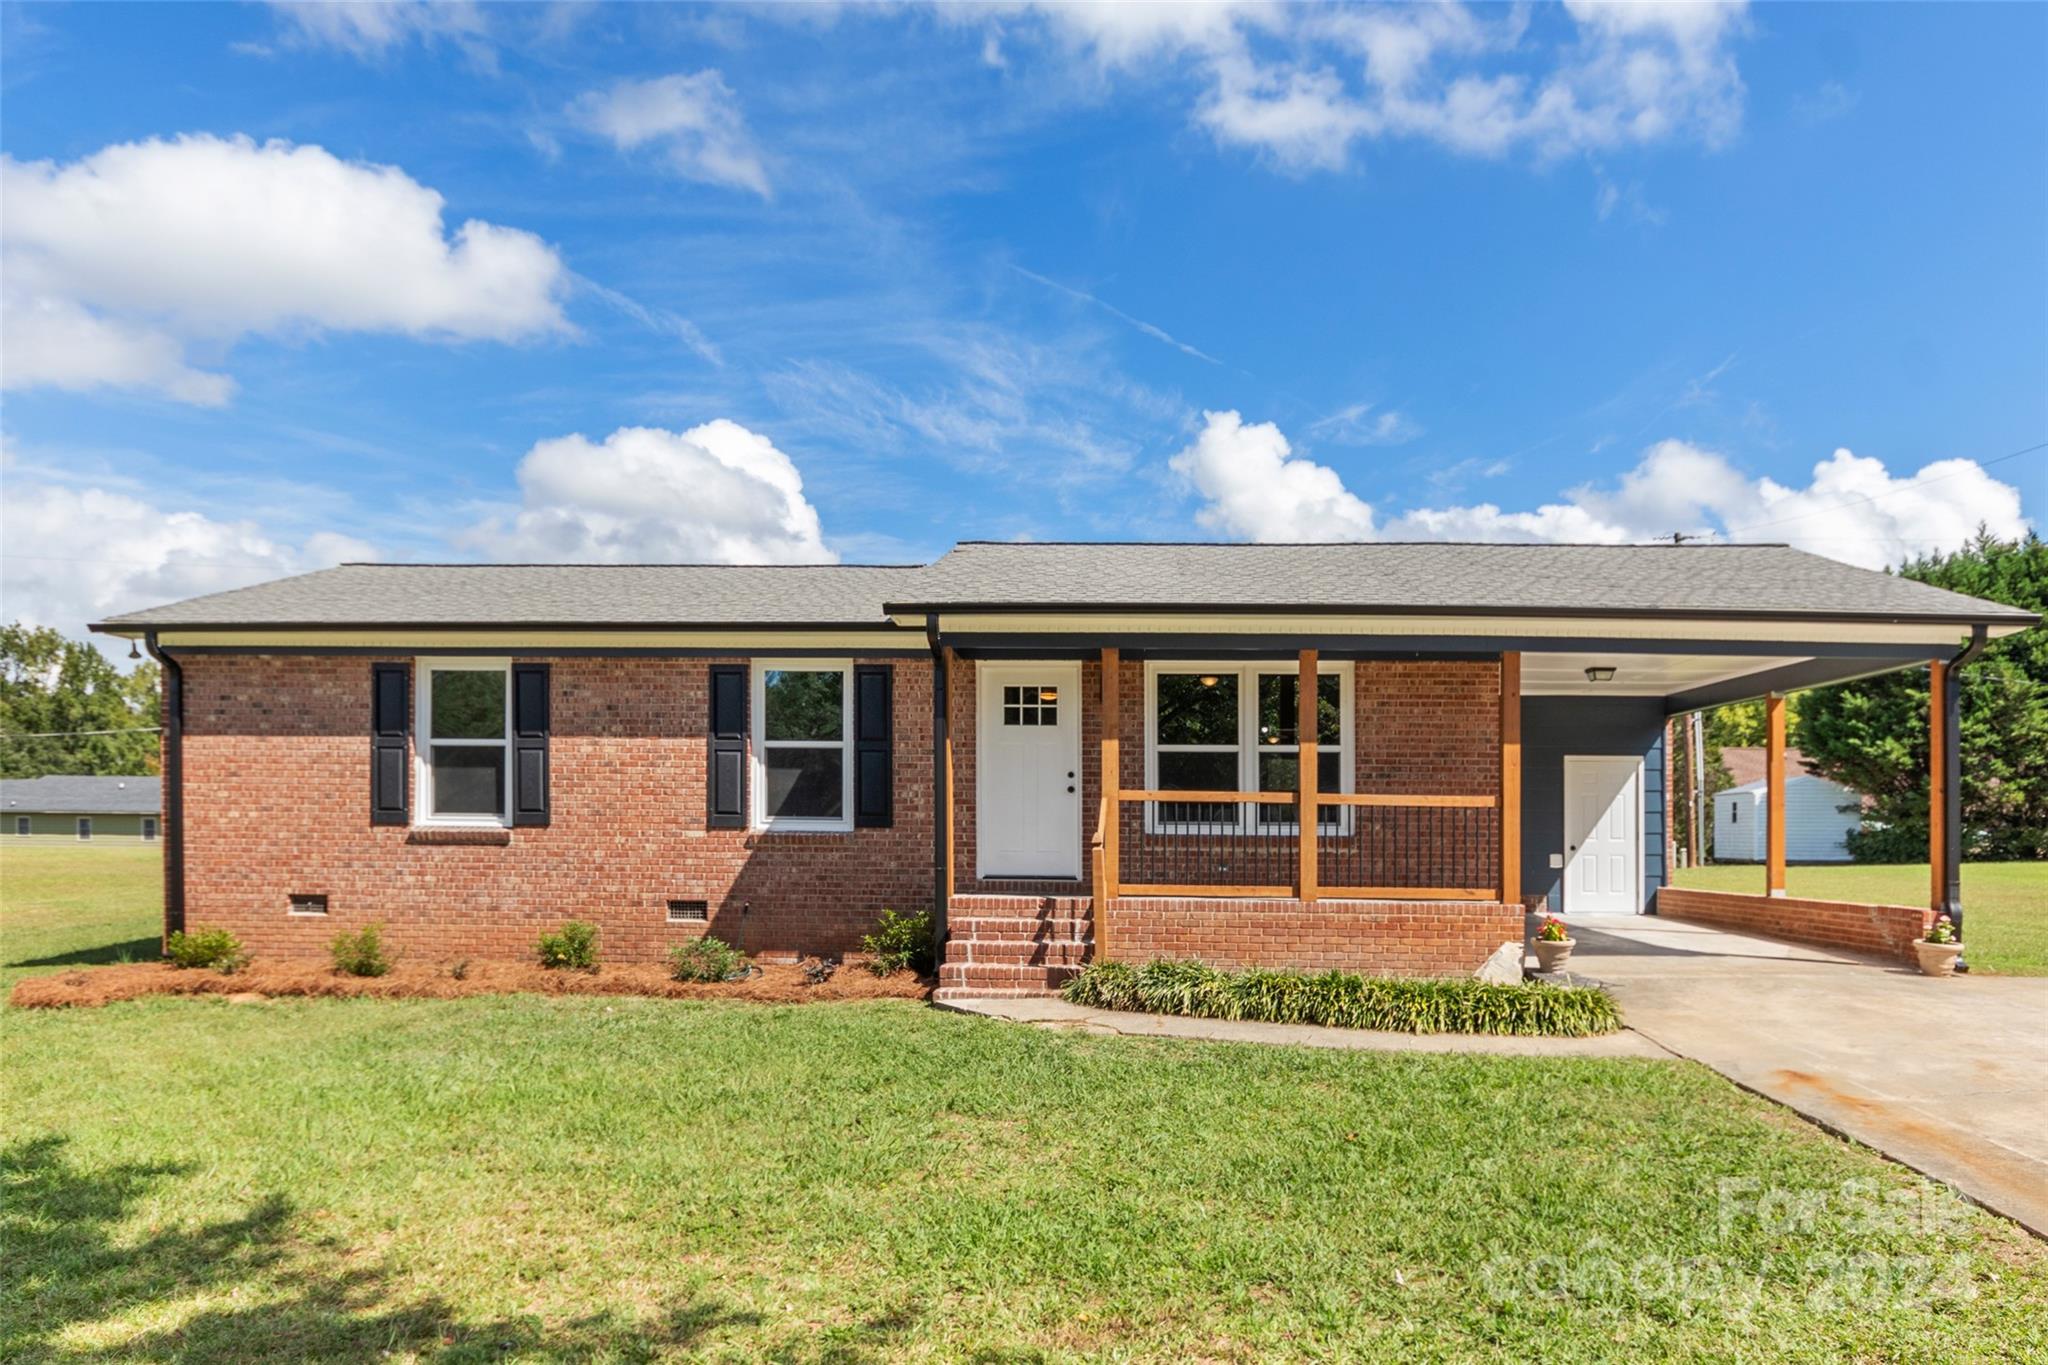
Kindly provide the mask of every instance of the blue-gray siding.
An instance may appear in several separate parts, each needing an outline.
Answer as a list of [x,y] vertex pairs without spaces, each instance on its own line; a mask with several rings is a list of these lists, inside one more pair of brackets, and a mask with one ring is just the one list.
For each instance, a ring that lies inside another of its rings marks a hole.
[[1564,852],[1564,758],[1568,755],[1626,755],[1643,759],[1645,911],[1654,911],[1656,891],[1665,882],[1664,712],[1660,698],[1531,697],[1523,700],[1523,887],[1525,894],[1545,894],[1553,911],[1561,908],[1561,870],[1549,866],[1550,854]]

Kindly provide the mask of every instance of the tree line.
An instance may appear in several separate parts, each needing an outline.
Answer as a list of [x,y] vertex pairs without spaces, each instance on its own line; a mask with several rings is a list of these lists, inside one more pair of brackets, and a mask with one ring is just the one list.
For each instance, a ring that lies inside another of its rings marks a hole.
[[27,778],[49,775],[149,775],[158,772],[159,667],[151,660],[125,674],[94,646],[69,640],[52,627],[28,627],[18,622],[0,628],[0,777]]
[[[1930,782],[1929,677],[1923,667],[1817,689],[1788,697],[1788,745],[1799,749],[1816,773],[1871,798],[1859,829],[1848,836],[1851,856],[1860,862],[1923,862],[1928,856]],[[2048,629],[2038,627],[1991,644],[1961,672],[1961,798],[1965,857],[1981,860],[2048,859]],[[2021,539],[2001,540],[1980,529],[1968,544],[1953,552],[1910,560],[1895,571],[1905,578],[2048,615],[2048,544],[2033,532]],[[1722,748],[1765,743],[1764,703],[1753,701],[1714,709],[1704,716],[1702,745],[1709,805],[1713,794],[1732,784],[1719,755]],[[1683,726],[1674,731],[1676,772],[1690,759]],[[1690,821],[1679,820],[1681,848],[1691,846]]]

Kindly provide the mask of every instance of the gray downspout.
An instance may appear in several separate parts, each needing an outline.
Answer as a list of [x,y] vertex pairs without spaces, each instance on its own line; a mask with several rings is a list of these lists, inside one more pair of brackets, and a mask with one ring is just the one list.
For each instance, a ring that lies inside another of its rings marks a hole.
[[144,633],[143,648],[161,667],[165,686],[162,696],[164,746],[162,779],[164,832],[163,861],[164,936],[185,930],[184,806],[182,753],[184,694],[181,664],[160,648],[155,631]]
[[[1971,641],[1951,660],[1945,673],[1942,704],[1944,715],[1944,744],[1940,759],[1944,774],[1945,799],[1943,865],[1943,892],[1938,910],[1950,916],[1958,939],[1963,939],[1963,909],[1961,887],[1961,870],[1963,835],[1962,822],[1960,742],[1961,716],[1961,668],[1979,656],[1987,645],[1987,627],[1980,624],[1973,626]],[[1956,967],[1964,969],[1960,957]]]
[[946,846],[947,816],[951,801],[946,760],[948,732],[948,668],[935,617],[927,622],[927,637],[932,656],[933,684],[932,738],[933,788],[932,914],[935,960],[944,961],[951,887],[946,884],[947,850]]

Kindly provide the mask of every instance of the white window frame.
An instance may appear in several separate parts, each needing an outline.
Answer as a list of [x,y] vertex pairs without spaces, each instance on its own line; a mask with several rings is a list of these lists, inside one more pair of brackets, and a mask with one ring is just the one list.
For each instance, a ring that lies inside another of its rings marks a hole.
[[[448,656],[417,658],[414,685],[414,765],[416,801],[413,822],[414,827],[501,828],[511,825],[512,749],[512,688],[509,658]],[[432,732],[431,697],[434,672],[500,672],[504,678],[505,707],[500,739],[434,739]],[[434,814],[432,749],[437,745],[449,747],[501,748],[505,757],[501,787],[501,810],[496,814]]]
[[154,842],[158,840],[160,826],[157,817],[145,816],[141,822],[141,837],[144,842]]
[[[1237,678],[1239,712],[1238,745],[1169,745],[1171,752],[1238,752],[1238,791],[1257,791],[1259,746],[1256,742],[1258,723],[1257,679],[1262,675],[1299,673],[1299,660],[1278,659],[1246,661],[1145,661],[1145,783],[1148,790],[1159,790],[1158,677],[1162,674],[1213,674]],[[1340,683],[1339,794],[1350,794],[1354,791],[1356,767],[1354,663],[1348,659],[1318,662],[1317,676],[1338,676]],[[1273,802],[1239,802],[1238,832],[1245,835],[1294,837],[1299,835],[1299,821],[1259,824],[1256,807]],[[1159,819],[1159,802],[1146,802],[1144,828],[1148,834],[1215,834],[1214,822],[1184,822]],[[1352,807],[1340,807],[1336,833],[1347,833],[1351,825]],[[1328,823],[1318,820],[1318,829],[1328,830]]]
[[91,816],[81,816],[76,818],[76,836],[79,841],[90,841],[93,837],[93,822]]
[[[853,666],[851,659],[803,659],[758,659],[752,662],[750,685],[750,803],[752,828],[765,832],[845,833],[853,830],[854,776],[853,727],[854,723]],[[765,733],[766,710],[765,685],[768,672],[839,672],[842,679],[841,735],[835,746],[841,751],[842,785],[841,816],[837,818],[770,816],[766,806],[767,752],[770,748],[833,748],[836,742],[820,740],[766,740]]]

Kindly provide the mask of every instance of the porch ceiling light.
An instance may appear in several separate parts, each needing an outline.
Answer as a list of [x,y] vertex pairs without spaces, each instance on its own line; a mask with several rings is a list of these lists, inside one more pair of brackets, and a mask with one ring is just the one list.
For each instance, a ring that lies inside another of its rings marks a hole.
[[1198,682],[1205,688],[1212,688],[1218,685],[1220,681],[1220,677],[1215,674],[1205,674],[1199,676]]
[[1611,681],[1617,672],[1614,666],[1589,666],[1584,670],[1585,676],[1589,682],[1601,683]]
[[1038,696],[1041,704],[1052,704],[1057,702],[1057,689],[1050,687],[1040,687]]

